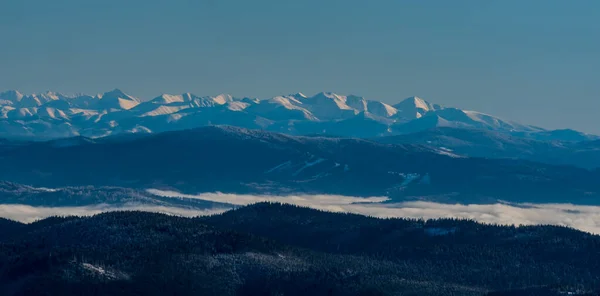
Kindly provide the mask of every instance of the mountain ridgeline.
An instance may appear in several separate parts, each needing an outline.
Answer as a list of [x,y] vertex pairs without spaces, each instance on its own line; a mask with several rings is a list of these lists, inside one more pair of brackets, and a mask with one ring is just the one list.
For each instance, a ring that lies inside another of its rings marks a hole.
[[148,135],[113,136],[99,139],[77,138],[63,139],[44,142],[22,142],[0,145],[1,170],[0,179],[40,187],[87,186],[116,186],[142,189],[155,188],[176,190],[189,193],[210,192],[276,194],[303,193],[338,194],[356,196],[388,196],[394,200],[430,200],[468,203],[505,201],[520,202],[565,202],[581,204],[598,204],[598,172],[570,166],[556,166],[520,160],[471,158],[461,157],[445,150],[427,146],[410,144],[385,144],[366,140],[296,136],[232,127],[205,127],[197,129]]
[[[502,133],[481,129],[466,129],[446,127],[440,127],[410,134],[373,138],[371,139],[380,143],[397,144],[415,144],[433,147],[459,155],[469,157],[517,159],[523,159],[538,162],[561,165],[571,165],[591,169],[600,168],[600,140],[587,140],[576,133],[565,130],[537,134],[536,138],[525,137],[507,133]],[[552,140],[556,138],[571,139],[562,141]],[[551,136],[560,133],[560,137]]]
[[175,207],[183,209],[200,210],[223,210],[235,207],[229,204],[189,198],[169,198],[151,194],[145,191],[119,187],[100,187],[88,186],[56,188],[52,189],[46,188],[37,188],[30,186],[4,181],[0,181],[0,205],[25,205],[35,207],[49,207],[58,208],[71,207],[102,206],[116,208],[131,206],[140,206]]
[[22,224],[0,219],[0,289],[5,296],[22,295],[486,295],[558,295],[569,292],[576,296],[593,292],[600,284],[600,237],[565,228],[548,226],[522,227],[484,225],[464,220],[432,220],[378,219],[352,214],[336,214],[288,205],[259,203],[210,217],[186,218],[139,212],[112,212],[84,218],[50,218],[30,224]]
[[552,140],[588,140],[596,137],[574,131],[549,131],[542,128],[516,123],[478,112],[442,106],[428,102],[418,97],[411,97],[392,104],[357,96],[323,92],[309,97],[301,93],[279,96],[267,99],[239,98],[224,94],[215,96],[198,96],[188,93],[177,95],[164,94],[153,99],[142,100],[116,89],[96,96],[82,95],[68,96],[53,92],[25,95],[17,91],[0,92],[0,138],[5,138],[38,140],[82,136],[93,138],[125,133],[153,133],[194,128],[209,125],[228,125],[253,129],[259,129],[296,135],[316,134],[345,137],[372,137],[411,133],[439,127],[468,128],[488,130],[526,138]]

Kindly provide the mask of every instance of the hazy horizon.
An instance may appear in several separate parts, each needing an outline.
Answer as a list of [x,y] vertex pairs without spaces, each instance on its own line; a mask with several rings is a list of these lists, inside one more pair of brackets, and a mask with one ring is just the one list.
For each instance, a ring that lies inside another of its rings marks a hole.
[[358,1],[306,1],[290,3],[268,0],[248,2],[239,0],[215,1],[109,1],[86,3],[74,0],[52,1],[9,1],[0,2],[0,38],[5,41],[0,56],[0,90],[16,89],[28,94],[48,91],[95,94],[117,88],[141,98],[151,98],[163,93],[191,92],[200,95],[227,94],[262,98],[297,92],[311,94],[324,91],[362,96],[392,104],[410,96],[419,96],[434,103],[487,113],[518,122],[552,129],[569,128],[591,133],[600,133],[596,110],[600,109],[600,87],[597,83],[600,60],[595,57],[600,49],[598,14],[600,3],[589,1],[571,2],[557,1],[504,1],[500,2],[460,1],[449,3],[442,0],[427,2],[389,1],[374,3]]

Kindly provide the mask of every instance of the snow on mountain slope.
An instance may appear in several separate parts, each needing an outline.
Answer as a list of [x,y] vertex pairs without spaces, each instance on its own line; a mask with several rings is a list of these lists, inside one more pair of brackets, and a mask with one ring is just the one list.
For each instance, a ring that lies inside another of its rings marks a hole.
[[221,94],[212,98],[213,100],[214,101],[219,104],[222,105],[227,104],[225,103],[229,102],[233,101],[233,97],[231,95],[225,94]]
[[430,112],[443,109],[440,105],[434,104],[428,102],[418,97],[414,96],[408,98],[393,106],[395,108],[398,110],[397,117],[403,120],[410,120],[417,119],[421,117]]
[[25,95],[17,91],[7,91],[0,93],[0,137],[44,139],[79,134],[91,137],[100,137],[119,133],[156,132],[193,128],[208,125],[226,124],[248,128],[256,128],[293,134],[319,134],[349,137],[372,137],[416,132],[439,127],[482,129],[514,134],[526,138],[560,140],[587,139],[593,136],[572,132],[554,132],[505,120],[483,113],[439,106],[418,97],[411,97],[392,105],[358,96],[323,92],[310,96],[299,93],[264,99],[248,98],[238,98],[225,94],[213,96],[199,96],[189,93],[178,95],[164,94],[150,100],[144,101],[116,89],[96,96],[80,95],[68,96],[53,92]]
[[7,114],[8,118],[15,119],[23,119],[29,117],[33,117],[33,116],[36,112],[35,108],[30,109],[26,108],[16,108],[7,112]]
[[54,108],[56,109],[65,111],[75,107],[71,99],[58,99],[60,100],[56,100],[50,101],[40,106],[42,108]]
[[38,94],[24,95],[17,91],[8,91],[0,93],[0,106],[13,106],[17,108],[33,108],[38,107],[45,104],[49,102],[60,100],[64,100],[68,99],[68,97],[58,93],[53,92],[49,92]]
[[186,94],[179,95],[175,95],[163,94],[160,96],[156,98],[149,101],[148,103],[158,104],[162,105],[166,104],[177,103],[191,102],[193,97],[193,95],[189,93],[184,93]]
[[345,119],[357,114],[359,111],[347,105],[346,101],[348,97],[328,92],[322,92],[312,97],[301,99],[302,105],[320,120],[328,120]]
[[345,103],[352,108],[361,112],[368,111],[367,100],[366,100],[362,97],[358,96],[351,95],[347,96],[346,95],[346,99]]
[[98,100],[96,103],[96,108],[103,109],[109,109],[107,110],[115,109],[128,110],[140,104],[140,100],[126,94],[118,89],[113,90],[97,96]]
[[395,115],[398,111],[397,109],[385,103],[371,100],[367,100],[362,97],[350,95],[346,97],[346,104],[356,110],[360,112],[368,112],[374,115],[382,117],[390,117]]
[[2,118],[7,119],[9,115],[9,112],[15,110],[15,108],[11,106],[7,105],[0,107],[0,118]]
[[367,111],[375,115],[383,117],[391,117],[397,114],[399,110],[385,103],[377,101],[368,101],[367,104]]
[[24,95],[17,91],[11,90],[3,92],[0,93],[0,105],[5,106],[11,105],[9,106],[17,105],[22,99]]
[[308,110],[304,108],[304,104],[293,96],[278,96],[271,99],[261,101],[257,104],[251,105],[246,109],[250,113],[263,115],[274,120],[307,120],[314,121],[318,119]]
[[55,96],[37,95],[33,94],[35,95],[25,96],[20,100],[19,105],[19,106],[23,108],[27,108],[38,107],[50,101],[56,100],[59,99]]
[[467,111],[454,108],[445,108],[434,112],[435,114],[444,118],[449,121],[462,123],[469,126],[479,128],[494,130],[521,131],[542,131],[539,128],[508,121],[486,114],[474,111]]
[[140,117],[149,116],[155,116],[172,114],[185,109],[192,108],[206,108],[224,105],[229,105],[229,109],[233,111],[242,110],[248,105],[242,102],[235,102],[231,96],[222,94],[214,97],[207,96],[205,97],[201,97],[188,93],[180,95],[174,95],[164,94],[156,98],[146,102],[142,102],[130,110]]
[[87,95],[80,95],[70,98],[67,99],[69,102],[74,108],[87,109],[91,107],[96,103],[98,98],[96,97],[91,96]]
[[140,117],[149,116],[154,116],[170,114],[175,113],[183,109],[187,109],[187,106],[157,106],[152,110],[144,113],[140,115]]
[[480,123],[493,129],[508,129],[512,131],[542,131],[543,129],[531,126],[523,125],[515,122],[503,120],[503,119],[479,112],[473,111],[461,111],[464,113],[472,120]]
[[524,125],[505,120],[482,113],[473,111],[467,111],[455,108],[438,108],[434,109],[430,109],[421,115],[418,115],[416,119],[405,122],[398,122],[393,125],[393,129],[399,133],[413,133],[435,128],[444,127],[482,129],[510,133],[517,131],[526,132],[540,132],[544,130],[533,126]]
[[250,103],[239,101],[231,101],[224,104],[228,110],[235,111],[240,111],[244,110],[249,106],[253,104],[251,103]]
[[41,117],[46,117],[54,119],[68,120],[69,116],[65,113],[65,111],[59,109],[48,107],[44,107],[46,108],[38,108],[37,111],[37,115]]

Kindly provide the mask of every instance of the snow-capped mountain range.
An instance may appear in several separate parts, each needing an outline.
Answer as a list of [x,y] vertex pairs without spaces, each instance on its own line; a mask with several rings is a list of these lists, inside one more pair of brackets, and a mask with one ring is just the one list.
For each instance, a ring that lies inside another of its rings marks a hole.
[[438,127],[474,128],[529,136],[548,131],[538,127],[516,123],[478,112],[446,107],[428,102],[418,97],[410,97],[392,105],[358,96],[324,92],[309,96],[299,93],[265,99],[249,98],[236,98],[226,94],[203,97],[188,93],[177,95],[164,94],[149,100],[142,100],[116,89],[96,96],[84,95],[69,96],[53,92],[25,95],[17,91],[0,92],[0,137],[9,138],[48,139],[78,136],[94,138],[123,133],[150,133],[186,129],[209,125],[228,125],[294,134],[322,134],[347,137],[373,137],[416,132]]

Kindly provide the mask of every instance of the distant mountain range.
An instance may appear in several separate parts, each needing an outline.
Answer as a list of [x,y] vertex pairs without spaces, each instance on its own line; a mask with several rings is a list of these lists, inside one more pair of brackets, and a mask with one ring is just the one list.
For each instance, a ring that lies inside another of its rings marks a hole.
[[594,169],[600,167],[600,140],[578,141],[567,141],[545,140],[542,136],[537,139],[525,138],[516,135],[479,129],[461,129],[445,127],[440,127],[410,134],[373,138],[377,142],[392,144],[414,144],[427,146],[458,155],[468,157],[523,159],[538,162],[561,165],[573,165],[585,168]]
[[[394,200],[424,200],[467,203],[524,202],[557,202],[600,205],[600,141],[594,136],[568,130],[549,130],[502,120],[486,114],[440,106],[414,96],[392,105],[355,96],[321,93],[309,97],[300,93],[263,100],[225,95],[201,97],[190,94],[161,96],[145,101],[115,90],[95,96],[67,96],[55,93],[27,95],[14,91],[0,93],[0,180],[41,187],[74,187],[91,186],[86,193],[65,194],[85,199],[101,188],[113,186],[138,189],[171,189],[187,193],[216,192],[287,195],[293,193],[362,196],[386,196]],[[101,189],[110,193],[109,199],[126,194],[119,189]]]
[[568,166],[559,166],[512,159],[492,159],[464,157],[447,149],[415,144],[390,144],[360,139],[351,139],[293,136],[277,133],[233,127],[219,126],[146,135],[131,134],[94,139],[80,137],[40,142],[6,141],[0,144],[0,180],[4,180],[41,187],[88,186],[116,186],[143,189],[154,188],[180,191],[188,193],[215,192],[287,195],[299,193],[308,194],[335,194],[355,196],[388,196],[392,200],[422,200],[469,203],[494,203],[499,201],[553,203],[600,204],[600,171]]
[[149,100],[142,100],[116,89],[109,92],[92,96],[88,95],[77,95],[69,96],[52,92],[40,94],[25,95],[17,91],[0,92],[0,138],[19,138],[40,140],[79,136],[94,138],[124,133],[152,133],[187,129],[210,125],[227,125],[299,135],[313,134],[346,137],[360,137],[367,138],[412,133],[440,127],[465,128],[487,130],[524,138],[548,140],[573,141],[592,140],[594,136],[570,130],[551,131],[538,127],[516,123],[478,112],[446,107],[428,102],[418,97],[411,97],[392,105],[358,96],[322,92],[312,96],[307,96],[301,93],[279,96],[270,99],[236,98],[229,95],[207,96],[203,97],[188,93],[177,95],[164,94]]

